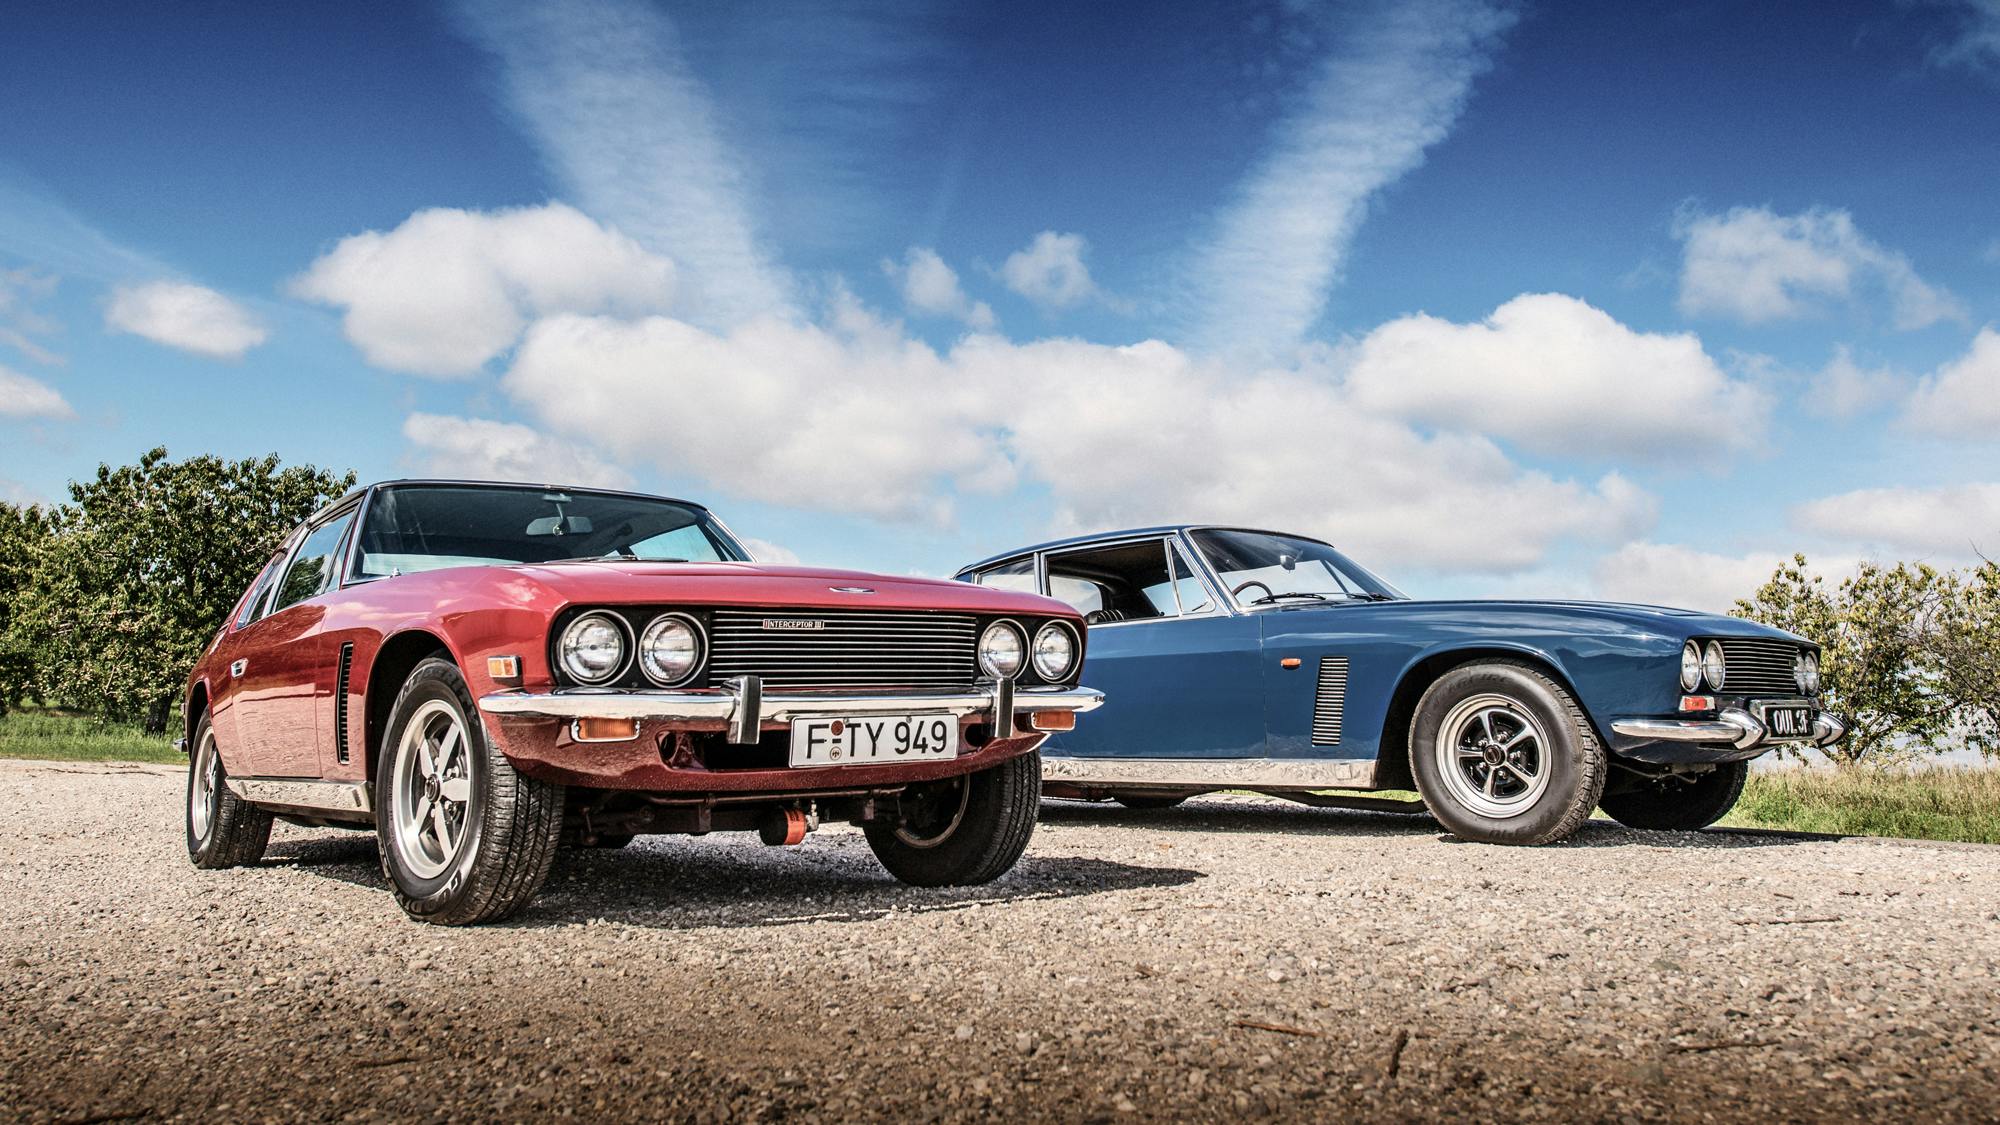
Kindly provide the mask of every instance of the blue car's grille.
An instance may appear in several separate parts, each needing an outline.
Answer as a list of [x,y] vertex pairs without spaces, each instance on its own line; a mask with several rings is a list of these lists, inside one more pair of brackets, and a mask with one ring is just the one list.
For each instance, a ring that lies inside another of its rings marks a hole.
[[1724,695],[1769,695],[1796,696],[1800,694],[1796,679],[1795,662],[1801,647],[1794,643],[1770,640],[1725,638],[1720,640],[1725,660]]
[[1344,657],[1322,657],[1319,664],[1313,723],[1313,744],[1317,746],[1337,746],[1341,739],[1348,674],[1348,659]]
[[[715,681],[744,674],[760,676],[767,688],[813,689],[911,687],[962,687],[974,684],[977,619],[971,615],[886,611],[864,612],[820,609],[715,610],[711,630],[710,676]],[[817,622],[809,628],[786,628],[790,624]]]

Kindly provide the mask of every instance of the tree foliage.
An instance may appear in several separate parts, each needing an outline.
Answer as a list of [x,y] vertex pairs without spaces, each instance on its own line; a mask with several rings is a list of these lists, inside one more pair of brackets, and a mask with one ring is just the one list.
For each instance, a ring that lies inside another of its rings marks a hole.
[[0,716],[33,691],[34,665],[30,649],[9,627],[29,585],[41,552],[50,535],[49,519],[40,507],[0,503]]
[[1991,751],[1994,718],[2000,711],[1991,680],[2000,657],[2000,573],[1991,565],[1969,574],[1938,570],[1926,564],[1863,564],[1835,586],[1811,570],[1805,556],[1794,555],[1750,599],[1738,602],[1736,614],[1800,634],[1821,643],[1823,687],[1828,706],[1848,719],[1851,731],[1827,756],[1849,764],[1941,752],[1969,742]]
[[48,702],[163,729],[194,662],[286,533],[312,512],[350,487],[355,479],[306,465],[280,469],[276,456],[230,462],[210,455],[169,462],[165,448],[156,448],[128,467],[100,466],[94,480],[70,485],[71,501],[52,510],[7,632],[33,665],[32,690]]

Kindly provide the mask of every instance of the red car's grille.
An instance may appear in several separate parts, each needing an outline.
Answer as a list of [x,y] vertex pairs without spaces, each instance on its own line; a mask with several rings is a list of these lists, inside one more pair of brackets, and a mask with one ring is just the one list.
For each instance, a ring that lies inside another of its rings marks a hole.
[[976,681],[975,656],[978,620],[969,615],[916,612],[779,609],[738,610],[717,609],[711,621],[709,675],[712,682],[740,675],[758,675],[767,688],[819,689],[968,686]]

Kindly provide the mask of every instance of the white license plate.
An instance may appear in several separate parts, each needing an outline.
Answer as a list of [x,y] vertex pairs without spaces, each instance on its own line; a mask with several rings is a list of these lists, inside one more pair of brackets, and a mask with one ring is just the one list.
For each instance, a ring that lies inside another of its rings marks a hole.
[[789,764],[793,767],[819,767],[901,761],[954,759],[958,753],[959,730],[956,719],[949,715],[917,715],[799,718],[792,721]]

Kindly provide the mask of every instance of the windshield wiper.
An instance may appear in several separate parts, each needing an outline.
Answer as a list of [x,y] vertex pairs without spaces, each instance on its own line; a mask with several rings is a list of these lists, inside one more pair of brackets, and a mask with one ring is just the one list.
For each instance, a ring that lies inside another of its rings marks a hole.
[[1328,600],[1325,595],[1309,592],[1297,591],[1293,592],[1272,593],[1252,600],[1249,604],[1254,605],[1265,605],[1284,599],[1304,599],[1318,601]]

